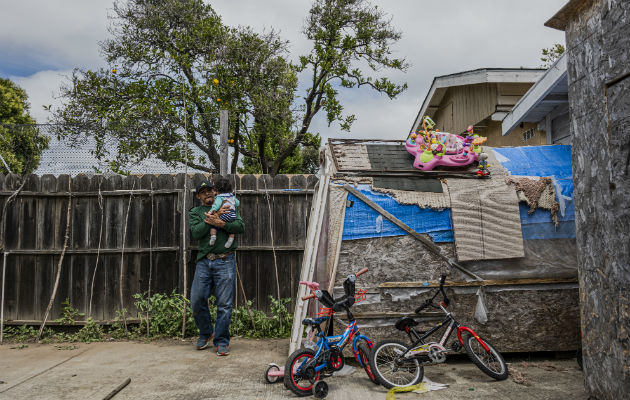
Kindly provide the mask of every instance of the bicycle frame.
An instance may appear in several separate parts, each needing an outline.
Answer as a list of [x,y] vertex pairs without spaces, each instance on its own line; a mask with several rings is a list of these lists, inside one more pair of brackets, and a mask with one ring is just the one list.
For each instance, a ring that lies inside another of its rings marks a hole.
[[[360,340],[366,340],[369,346],[373,344],[370,339],[364,335],[360,334],[356,321],[352,320],[347,326],[345,330],[341,335],[327,336],[322,332],[316,333],[319,338],[317,342],[317,350],[312,360],[317,361],[322,353],[329,350],[334,346],[338,348],[341,352],[352,339],[352,345],[354,356],[358,363],[362,366],[364,366],[358,354],[357,343]],[[328,360],[325,361],[314,367],[317,373],[328,366]]]
[[418,345],[425,344],[425,340],[437,331],[446,326],[447,326],[446,330],[443,335],[438,344],[445,348],[447,342],[454,329],[457,328],[457,335],[460,345],[464,345],[463,340],[461,335],[463,331],[469,332],[479,342],[486,352],[490,352],[489,348],[479,337],[473,330],[465,326],[461,326],[454,318],[451,313],[447,310],[441,302],[439,306],[446,316],[442,323],[432,328],[421,336],[412,328],[408,328],[406,333],[411,337],[412,333],[416,339],[415,343],[412,338],[412,344],[402,355],[402,357],[406,357],[409,352],[417,347]]

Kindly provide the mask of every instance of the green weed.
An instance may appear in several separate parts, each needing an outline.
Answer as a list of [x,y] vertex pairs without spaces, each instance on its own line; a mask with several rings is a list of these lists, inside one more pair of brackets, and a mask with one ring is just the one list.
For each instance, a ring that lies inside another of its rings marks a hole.
[[85,325],[76,333],[75,338],[76,340],[81,342],[88,343],[95,342],[103,340],[104,334],[103,328],[91,318],[88,318]]
[[62,309],[62,316],[54,321],[66,325],[71,325],[80,317],[86,316],[85,314],[78,311],[78,309],[72,307],[70,303],[69,298],[66,298],[62,303],[63,308]]
[[7,327],[4,330],[4,337],[8,340],[19,342],[25,342],[29,341],[34,340],[37,336],[38,331],[32,326],[22,325],[23,326]]
[[[152,295],[150,299],[144,294],[136,294],[132,297],[137,300],[134,303],[138,310],[138,315],[141,320],[138,332],[146,332],[147,323],[149,323],[149,337],[155,338],[166,337],[175,337],[181,335],[182,329],[182,315],[185,309],[186,315],[186,329],[185,336],[193,336],[198,334],[193,318],[192,311],[189,306],[189,300],[174,290],[170,295],[159,293]],[[147,313],[149,314],[151,320],[147,321]]]

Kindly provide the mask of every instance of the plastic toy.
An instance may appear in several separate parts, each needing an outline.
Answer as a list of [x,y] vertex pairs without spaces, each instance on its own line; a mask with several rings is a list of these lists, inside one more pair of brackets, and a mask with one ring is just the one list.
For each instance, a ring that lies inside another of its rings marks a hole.
[[487,161],[488,157],[486,153],[480,153],[479,156],[479,161],[477,175],[480,176],[485,176],[489,175],[489,171],[488,168],[489,164]]
[[433,169],[438,166],[459,167],[467,166],[479,160],[479,154],[481,151],[481,146],[487,139],[478,135],[473,133],[473,126],[469,126],[466,132],[469,136],[464,137],[446,132],[441,132],[438,130],[433,130],[435,123],[430,117],[426,116],[422,119],[423,130],[418,132],[412,132],[409,136],[406,142],[406,150],[415,157],[413,167],[424,171],[428,171]]

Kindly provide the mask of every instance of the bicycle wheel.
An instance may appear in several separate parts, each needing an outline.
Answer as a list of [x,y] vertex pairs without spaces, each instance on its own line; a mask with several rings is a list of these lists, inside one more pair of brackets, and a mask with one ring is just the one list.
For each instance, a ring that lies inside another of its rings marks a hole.
[[[306,349],[298,349],[289,357],[285,365],[284,382],[285,386],[297,395],[301,397],[312,395],[314,385],[308,377],[304,376],[306,362],[312,360],[315,354],[312,350]],[[316,382],[319,378],[319,373],[316,373],[313,378]]]
[[390,340],[378,343],[372,350],[369,357],[370,365],[372,371],[378,383],[389,389],[395,387],[405,387],[417,384],[422,380],[424,373],[424,369],[415,358],[407,359],[398,359],[407,349],[406,345],[398,341]]
[[[462,336],[464,347],[471,361],[482,371],[491,377],[497,380],[505,380],[508,376],[508,368],[502,356],[489,342],[482,338],[477,339],[469,333],[465,332]],[[482,340],[491,351],[487,352],[478,340]]]
[[370,351],[368,345],[366,341],[362,340],[357,344],[358,355],[360,359],[364,369],[369,378],[373,383],[378,384],[378,383],[371,369],[369,361],[369,357]]

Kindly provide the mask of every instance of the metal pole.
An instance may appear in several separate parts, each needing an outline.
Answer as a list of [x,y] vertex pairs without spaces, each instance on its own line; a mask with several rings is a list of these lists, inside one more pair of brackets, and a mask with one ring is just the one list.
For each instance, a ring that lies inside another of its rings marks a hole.
[[7,252],[4,252],[3,258],[2,281],[2,296],[0,308],[0,343],[4,342],[3,341],[3,336],[4,316],[4,310],[5,288],[6,265]]
[[219,147],[220,151],[220,175],[224,177],[227,175],[228,171],[228,110],[220,110],[220,143]]
[[0,159],[4,165],[8,172],[8,173],[12,173],[12,172],[8,165],[2,156],[0,154]]

